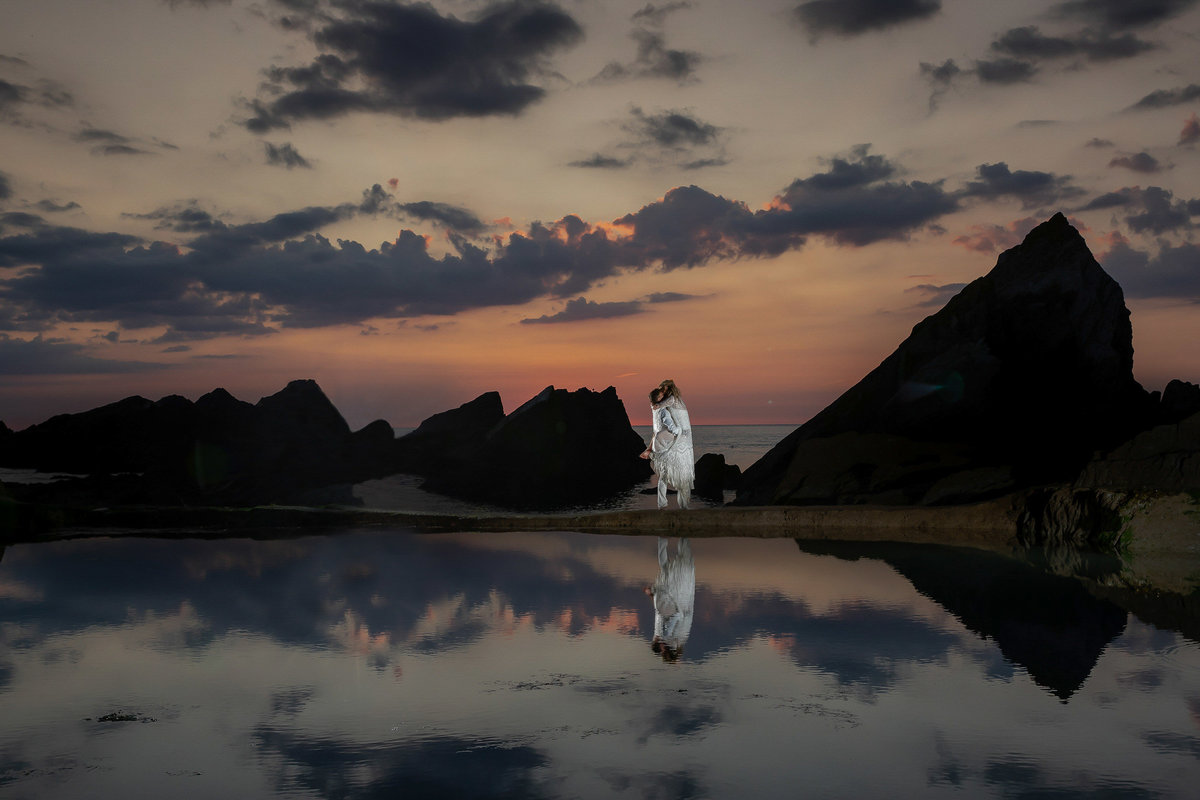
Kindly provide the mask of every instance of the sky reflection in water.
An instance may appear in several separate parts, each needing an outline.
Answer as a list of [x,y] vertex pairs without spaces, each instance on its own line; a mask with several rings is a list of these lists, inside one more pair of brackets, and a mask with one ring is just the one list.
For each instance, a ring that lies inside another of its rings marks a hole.
[[[655,601],[645,592],[660,572],[655,538],[555,534],[415,535],[373,532],[282,540],[96,540],[9,547],[0,567],[0,794],[17,797],[548,797],[923,796],[1188,797],[1200,778],[1200,647],[1183,636],[1147,625],[1065,579],[1049,578],[987,554],[933,548],[807,545],[788,540],[692,540],[695,568],[694,617],[677,663],[652,652]],[[100,721],[116,711],[135,721]]]

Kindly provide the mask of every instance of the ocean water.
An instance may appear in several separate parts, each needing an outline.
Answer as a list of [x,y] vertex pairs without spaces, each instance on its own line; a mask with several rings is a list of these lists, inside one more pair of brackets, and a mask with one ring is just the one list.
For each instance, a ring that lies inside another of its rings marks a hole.
[[[426,513],[457,514],[506,514],[503,508],[463,501],[427,492],[420,488],[421,479],[415,476],[398,475],[363,483],[355,488],[355,496],[365,507],[386,510],[405,510]],[[696,459],[707,453],[723,454],[727,463],[746,469],[798,426],[792,425],[698,425],[693,427],[693,446]],[[652,509],[657,506],[654,491],[657,478],[651,477],[647,482],[597,504],[562,510],[567,513],[598,513],[606,511]],[[728,491],[721,502],[694,497],[691,504],[697,508],[717,506],[734,498],[734,492]],[[652,431],[651,426],[633,426],[635,430],[648,445]],[[396,429],[400,437],[413,429]],[[670,498],[670,506],[675,508],[676,502],[673,492]]]
[[655,632],[669,630],[645,589],[664,571],[655,538],[558,533],[418,534],[397,528],[271,540],[108,537],[0,547],[0,796],[17,800],[126,800],[130,798],[756,798],[1193,798],[1200,783],[1200,643],[1183,632],[1154,626],[1064,579],[1045,575],[995,555],[950,548],[816,544],[780,539],[707,539],[664,543],[667,568],[690,570],[695,592],[678,592],[672,650],[652,647]]

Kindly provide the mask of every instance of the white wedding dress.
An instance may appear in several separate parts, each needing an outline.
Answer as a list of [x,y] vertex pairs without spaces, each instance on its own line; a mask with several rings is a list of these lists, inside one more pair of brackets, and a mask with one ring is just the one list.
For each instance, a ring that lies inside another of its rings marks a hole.
[[667,487],[677,489],[679,507],[687,509],[694,483],[695,466],[689,414],[684,403],[678,397],[672,397],[653,407],[653,436],[651,444],[651,462],[653,470],[659,477],[658,508],[667,507]]

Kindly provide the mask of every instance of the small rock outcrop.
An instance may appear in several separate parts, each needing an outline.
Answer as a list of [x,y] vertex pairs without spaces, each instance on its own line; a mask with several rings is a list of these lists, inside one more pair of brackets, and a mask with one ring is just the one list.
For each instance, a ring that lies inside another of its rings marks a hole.
[[475,444],[459,447],[453,460],[430,471],[425,487],[439,493],[521,509],[547,509],[600,502],[646,479],[650,473],[648,463],[638,457],[645,444],[632,427],[626,411],[613,386],[599,393],[584,388],[572,392],[550,386],[502,419]]
[[705,453],[695,463],[695,474],[694,493],[698,496],[711,500],[724,501],[724,491],[737,489],[741,479],[741,469],[736,465],[727,464],[723,454]]
[[1021,244],[1003,253],[992,271],[968,285],[939,311],[918,324],[895,352],[847,392],[780,443],[744,473],[738,504],[951,503],[983,499],[1024,487],[1073,480],[1095,452],[1109,450],[1147,425],[1155,404],[1133,377],[1132,327],[1121,288],[1097,263],[1080,234],[1060,213],[1031,231]]
[[1156,421],[1160,424],[1167,424],[1177,422],[1200,412],[1200,385],[1180,380],[1171,380],[1164,389],[1159,400]]
[[1179,492],[1200,490],[1200,413],[1196,413],[1180,421],[1156,426],[1135,436],[1106,454],[1097,457],[1087,464],[1075,483],[1075,487],[1108,491],[1146,491]]

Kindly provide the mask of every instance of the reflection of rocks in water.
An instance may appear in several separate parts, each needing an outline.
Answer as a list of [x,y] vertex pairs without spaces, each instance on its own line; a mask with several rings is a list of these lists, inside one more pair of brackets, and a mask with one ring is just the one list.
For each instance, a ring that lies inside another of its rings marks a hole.
[[801,550],[809,553],[831,555],[848,560],[871,558],[884,561],[910,581],[916,590],[950,611],[971,631],[994,640],[1006,659],[1025,668],[1036,684],[1047,688],[1064,701],[1080,688],[1089,675],[1105,646],[1125,629],[1126,611],[1108,601],[1094,597],[1076,580],[1045,573],[1013,559],[993,553],[944,546],[891,543],[820,542],[796,540]]
[[1117,604],[1128,610],[1142,620],[1164,630],[1173,630],[1200,644],[1200,589],[1188,595],[1182,595],[1169,592],[1148,591],[1122,586],[1110,586],[1089,581],[1089,590],[1094,595]]

